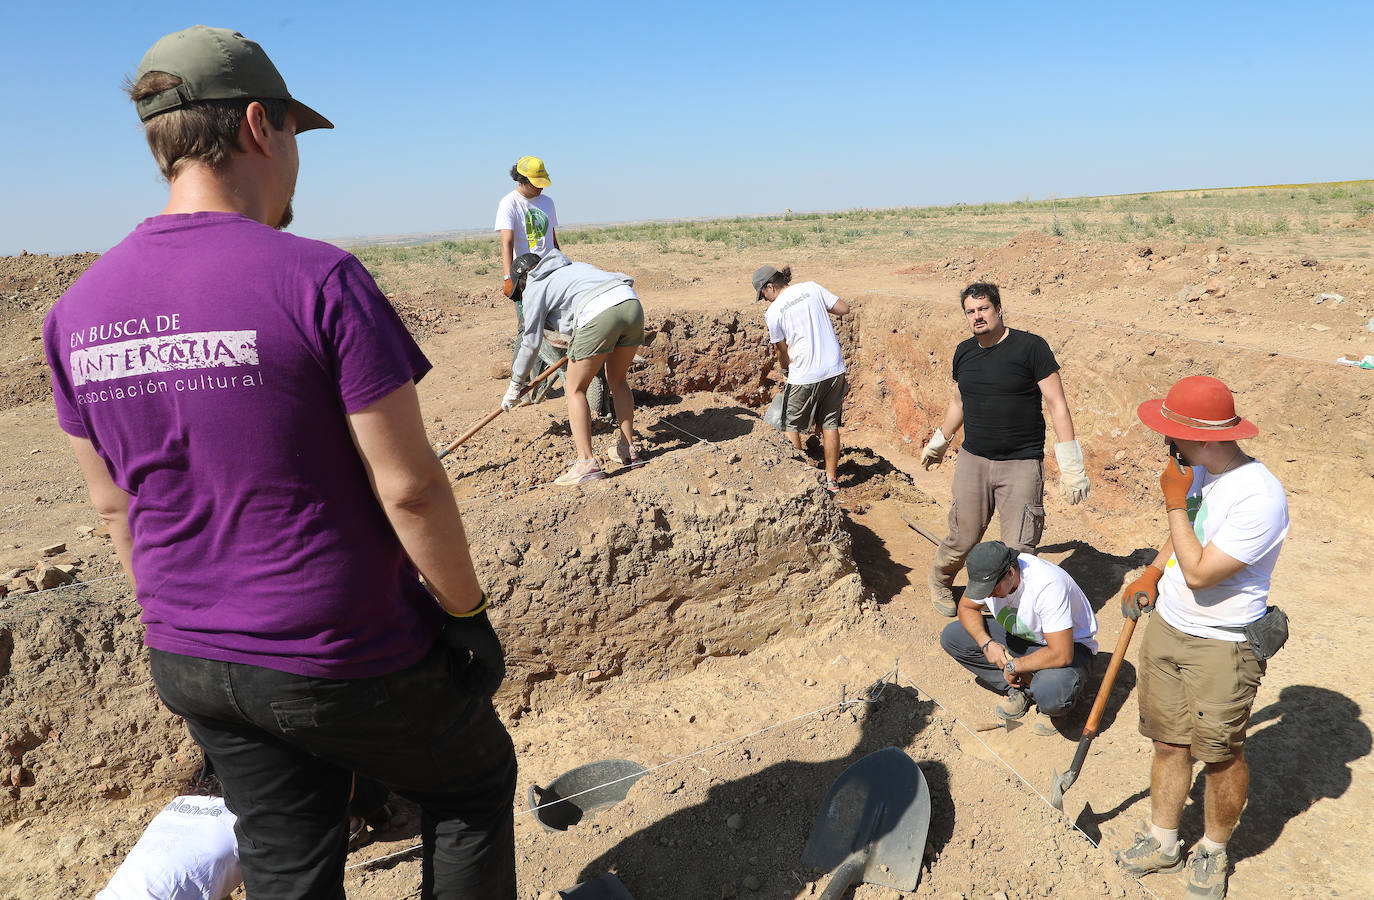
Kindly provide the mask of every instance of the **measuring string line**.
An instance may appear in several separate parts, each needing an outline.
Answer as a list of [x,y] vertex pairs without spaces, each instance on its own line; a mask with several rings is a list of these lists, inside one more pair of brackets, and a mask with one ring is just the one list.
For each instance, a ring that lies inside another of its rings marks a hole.
[[[901,675],[912,688],[929,698],[977,741],[1000,763],[1014,775],[1052,810],[1054,805],[1027,779],[990,746],[981,736],[967,725],[948,707],[923,687],[919,686],[906,674]],[[1073,821],[1072,827],[1080,834],[1096,849],[1101,850],[1100,845],[1089,836],[1077,823]],[[1137,884],[1150,896],[1158,898],[1158,896],[1137,879]]]
[[[844,700],[783,720],[778,721],[758,730],[724,740],[712,745],[672,759],[648,768],[644,772],[620,777],[559,799],[515,812],[517,818],[534,812],[626,780],[641,778],[648,774],[730,745],[737,744],[775,729],[833,710],[860,704],[872,704],[880,699],[889,677],[895,679],[899,673],[895,667],[867,687],[858,698]],[[368,866],[389,859],[411,853],[424,845],[417,844],[402,850],[346,866],[345,871]]]

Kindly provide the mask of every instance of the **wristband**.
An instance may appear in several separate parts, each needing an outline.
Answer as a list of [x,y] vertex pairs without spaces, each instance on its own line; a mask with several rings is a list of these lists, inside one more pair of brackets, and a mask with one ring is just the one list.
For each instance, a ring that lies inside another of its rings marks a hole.
[[980,647],[980,652],[986,653],[986,647],[995,641],[995,638],[989,636],[989,639],[983,643]]
[[481,594],[481,599],[478,605],[469,611],[461,613],[454,613],[444,610],[451,618],[466,618],[475,616],[485,611],[488,606],[488,594],[483,590]]

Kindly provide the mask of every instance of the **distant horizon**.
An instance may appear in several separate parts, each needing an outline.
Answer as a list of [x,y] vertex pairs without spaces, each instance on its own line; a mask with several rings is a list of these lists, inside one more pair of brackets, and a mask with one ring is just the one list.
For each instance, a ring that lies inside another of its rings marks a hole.
[[[560,223],[560,228],[568,231],[685,222],[703,223],[778,218],[788,216],[832,215],[854,210],[875,211],[940,209],[961,206],[1010,206],[1020,202],[1048,204],[1054,201],[1076,201],[1221,191],[1300,189],[1354,185],[1374,182],[1374,178],[1323,181],[1178,188],[1149,191],[1127,191],[1114,193],[1030,198],[1024,196],[1009,200],[956,201],[951,203],[886,206],[851,206],[822,209],[787,209],[777,212],[625,219],[616,221],[578,222]],[[495,230],[483,227],[425,230],[384,234],[318,237],[307,236],[345,249],[369,247],[414,246],[448,240],[495,239]],[[51,257],[106,252],[113,244],[100,249],[76,249],[61,251],[21,249],[1,256],[44,255]]]
[[294,234],[337,241],[484,231],[512,184],[508,171],[520,156],[536,155],[546,162],[559,222],[568,228],[615,223],[757,217],[795,211],[908,208],[1161,192],[1192,184],[1326,183],[1369,167],[1374,117],[1359,114],[1374,78],[1374,4],[1334,1],[1315,11],[1272,0],[1201,4],[1159,0],[1148,12],[1085,2],[1032,6],[999,1],[968,7],[875,0],[862,9],[822,4],[776,5],[702,0],[690,10],[598,0],[540,9],[532,27],[508,6],[414,0],[383,13],[364,4],[243,0],[231,8],[193,1],[176,7],[27,4],[13,11],[0,77],[40,89],[15,92],[9,140],[0,144],[0,253],[104,251],[163,205],[166,193],[122,84],[157,38],[197,23],[234,28],[263,46],[294,95],[337,126],[301,135]]

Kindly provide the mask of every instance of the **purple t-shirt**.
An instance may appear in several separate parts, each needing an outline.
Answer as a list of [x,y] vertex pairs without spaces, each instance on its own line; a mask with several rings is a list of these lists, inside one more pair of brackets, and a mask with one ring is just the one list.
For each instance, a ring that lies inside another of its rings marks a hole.
[[333,246],[279,232],[238,214],[209,212],[149,218],[90,267],[49,312],[43,329],[59,424],[68,434],[89,439],[119,486],[128,493],[134,569],[148,647],[195,657],[252,664],[303,675],[337,678],[369,677],[403,669],[424,657],[438,633],[443,613],[420,581],[376,499],[347,427],[347,417],[426,373],[431,366],[359,261]]

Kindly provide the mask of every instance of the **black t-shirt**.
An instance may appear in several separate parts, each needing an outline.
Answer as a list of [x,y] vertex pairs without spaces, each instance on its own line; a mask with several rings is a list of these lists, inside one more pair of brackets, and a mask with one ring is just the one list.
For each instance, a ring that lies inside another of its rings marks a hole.
[[1044,455],[1045,427],[1039,382],[1060,369],[1046,340],[1031,333],[1010,329],[1002,341],[990,347],[980,347],[975,336],[964,340],[956,348],[953,359],[953,377],[958,385],[963,406],[965,437],[963,447],[976,455],[993,460],[1042,459]]

